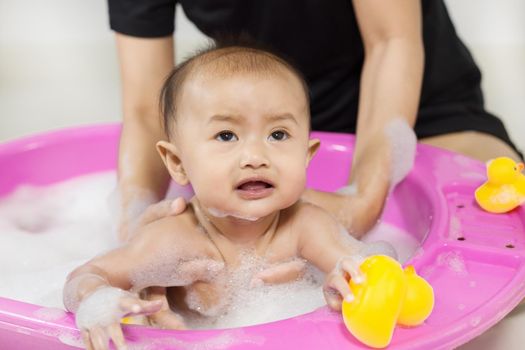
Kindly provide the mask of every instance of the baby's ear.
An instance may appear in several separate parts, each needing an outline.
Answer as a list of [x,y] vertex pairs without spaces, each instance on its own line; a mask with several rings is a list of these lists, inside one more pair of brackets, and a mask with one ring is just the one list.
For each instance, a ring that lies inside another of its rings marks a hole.
[[320,140],[318,139],[310,139],[309,142],[308,149],[308,153],[307,158],[306,165],[307,167],[309,163],[316,153],[320,146]]
[[163,161],[173,180],[179,184],[183,186],[188,184],[189,182],[181,161],[180,157],[178,156],[179,152],[178,148],[173,144],[169,142],[165,141],[160,141],[155,145]]

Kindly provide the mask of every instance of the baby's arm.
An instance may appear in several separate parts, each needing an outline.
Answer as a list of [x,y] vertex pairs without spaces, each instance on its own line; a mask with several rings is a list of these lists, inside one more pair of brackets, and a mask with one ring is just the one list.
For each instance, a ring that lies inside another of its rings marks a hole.
[[298,211],[297,216],[294,220],[296,229],[300,229],[299,242],[299,254],[327,274],[324,285],[324,294],[329,306],[334,309],[340,309],[343,297],[349,300],[353,297],[347,281],[351,278],[357,282],[363,278],[359,270],[359,265],[366,256],[377,254],[395,255],[395,251],[387,244],[375,244],[369,245],[356,239],[347,233],[345,229],[327,212],[321,208],[305,202]]
[[162,301],[152,301],[142,300],[128,290],[133,289],[137,290],[156,284],[156,280],[151,278],[151,271],[165,272],[167,266],[178,267],[167,273],[171,278],[170,284],[175,279],[180,281],[182,285],[191,284],[192,280],[186,276],[177,276],[177,270],[185,270],[182,261],[191,262],[191,257],[187,256],[177,243],[181,236],[172,231],[167,234],[162,220],[146,226],[126,245],[95,258],[76,269],[68,277],[64,289],[64,303],[67,309],[75,313],[77,324],[82,333],[83,339],[88,348],[106,349],[110,337],[118,349],[124,347],[124,339],[120,325],[120,321],[123,316],[131,314],[149,314],[159,311],[163,306]]

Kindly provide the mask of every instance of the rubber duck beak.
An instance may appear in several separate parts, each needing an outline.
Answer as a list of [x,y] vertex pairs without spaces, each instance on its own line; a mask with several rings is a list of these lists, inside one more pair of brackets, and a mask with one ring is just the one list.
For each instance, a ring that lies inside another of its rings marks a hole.
[[525,167],[524,163],[518,163],[517,166],[518,171],[521,172]]

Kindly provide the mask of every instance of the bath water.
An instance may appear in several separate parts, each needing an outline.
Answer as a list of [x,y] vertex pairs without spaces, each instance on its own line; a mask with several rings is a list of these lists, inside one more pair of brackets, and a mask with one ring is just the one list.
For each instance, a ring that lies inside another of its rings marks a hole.
[[[91,258],[117,246],[115,218],[116,176],[113,171],[80,177],[54,185],[43,187],[22,186],[10,195],[0,200],[0,296],[52,308],[63,308],[62,289],[68,273]],[[323,275],[313,267],[308,267],[304,280],[275,286],[248,287],[249,283],[260,262],[255,256],[247,254],[241,268],[232,280],[234,287],[232,307],[215,319],[205,321],[201,318],[189,318],[187,322],[191,328],[236,327],[272,321],[291,317],[311,311],[325,304],[321,289]],[[417,248],[418,242],[405,232],[387,224],[379,224],[365,240],[386,240],[392,242],[402,260],[406,260]],[[188,198],[187,188],[183,195]],[[178,193],[174,190],[172,196]]]

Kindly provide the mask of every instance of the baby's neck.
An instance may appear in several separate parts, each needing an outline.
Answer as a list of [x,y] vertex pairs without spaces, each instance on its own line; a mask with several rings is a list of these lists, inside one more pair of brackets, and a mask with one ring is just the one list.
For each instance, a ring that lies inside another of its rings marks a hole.
[[212,236],[218,236],[231,242],[237,245],[250,246],[257,248],[261,243],[268,242],[274,235],[279,219],[279,211],[276,211],[267,216],[255,220],[242,218],[228,215],[220,216],[213,216],[208,209],[202,207],[197,199],[193,198],[191,202],[193,206],[196,216],[199,222],[208,233]]

